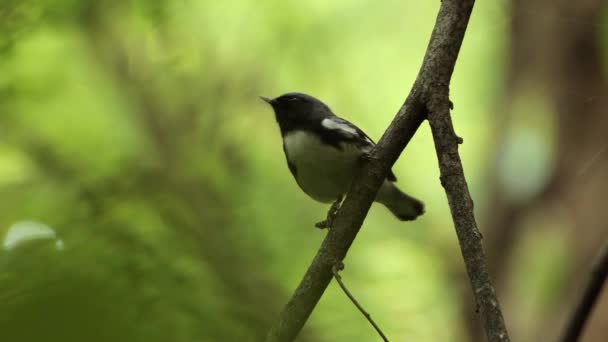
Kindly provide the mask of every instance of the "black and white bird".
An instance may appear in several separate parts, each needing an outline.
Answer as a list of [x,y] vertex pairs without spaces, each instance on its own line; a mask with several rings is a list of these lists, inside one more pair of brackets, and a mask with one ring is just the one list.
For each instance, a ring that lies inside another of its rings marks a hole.
[[[283,148],[289,169],[301,189],[312,198],[322,203],[331,203],[345,195],[361,163],[361,157],[370,151],[375,144],[364,132],[353,124],[335,115],[327,105],[312,96],[300,93],[288,93],[272,99],[260,97],[273,107],[283,140]],[[422,202],[400,191],[395,184],[396,178],[391,170],[379,190],[375,201],[385,205],[399,220],[413,220],[424,213],[424,206]]]

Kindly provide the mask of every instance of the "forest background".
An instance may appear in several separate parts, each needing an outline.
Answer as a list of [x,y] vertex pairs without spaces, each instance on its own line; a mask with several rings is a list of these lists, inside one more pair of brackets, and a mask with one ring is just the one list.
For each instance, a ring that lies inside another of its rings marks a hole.
[[[316,96],[377,140],[405,99],[419,68],[440,1],[196,1],[3,0],[0,6],[0,238],[0,338],[11,341],[256,341],[262,338],[302,276],[325,234],[312,226],[326,214],[327,206],[314,202],[299,190],[286,166],[273,113],[258,97],[298,91]],[[454,126],[464,142],[460,150],[506,322],[514,341],[549,341],[558,336],[587,279],[594,254],[608,237],[608,114],[608,7],[605,1],[478,1],[470,22],[451,85]],[[383,207],[374,205],[348,257],[343,278],[390,338],[399,341],[481,341],[480,328],[445,199],[429,129],[423,125],[393,168],[403,189],[425,201],[427,213],[413,223],[398,222]],[[335,284],[330,285],[299,339],[303,341],[375,341],[379,338]],[[602,296],[582,341],[601,341],[608,333],[608,295]]]

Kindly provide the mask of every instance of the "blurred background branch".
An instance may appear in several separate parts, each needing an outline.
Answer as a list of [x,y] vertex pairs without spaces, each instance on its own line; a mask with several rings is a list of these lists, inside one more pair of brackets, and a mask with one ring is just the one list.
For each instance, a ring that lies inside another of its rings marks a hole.
[[604,244],[598,253],[591,270],[588,282],[585,288],[580,300],[576,306],[567,325],[564,334],[561,339],[562,342],[575,342],[579,340],[586,323],[591,315],[608,277],[608,244]]

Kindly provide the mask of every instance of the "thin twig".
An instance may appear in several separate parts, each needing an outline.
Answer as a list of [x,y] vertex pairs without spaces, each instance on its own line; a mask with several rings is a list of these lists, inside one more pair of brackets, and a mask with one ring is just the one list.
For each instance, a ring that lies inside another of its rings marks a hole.
[[585,176],[591,167],[595,165],[598,160],[600,156],[608,150],[608,143],[606,143],[606,144],[592,156],[592,158],[587,161],[580,170],[577,175],[577,177],[581,177]]
[[344,269],[344,263],[338,263],[332,267],[332,272],[334,277],[346,295],[359,310],[366,318],[378,333],[384,342],[389,342],[388,338],[384,334],[377,324],[373,320],[370,315],[358,302],[346,287],[343,282],[339,273],[340,271]]
[[599,251],[593,265],[590,278],[584,293],[573,314],[567,326],[564,334],[561,340],[563,342],[577,342],[581,336],[585,324],[591,315],[593,308],[600,296],[604,284],[608,276],[608,242]]

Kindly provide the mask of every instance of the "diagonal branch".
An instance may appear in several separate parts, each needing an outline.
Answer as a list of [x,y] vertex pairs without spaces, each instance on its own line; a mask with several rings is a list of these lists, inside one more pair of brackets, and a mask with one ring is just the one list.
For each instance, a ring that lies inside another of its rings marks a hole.
[[475,0],[443,0],[436,21],[423,63],[413,87],[405,102],[370,155],[369,160],[356,177],[346,199],[335,218],[333,224],[300,284],[267,335],[266,342],[291,341],[297,336],[330,282],[332,278],[332,267],[341,264],[358,232],[381,184],[389,170],[426,117],[430,113],[431,123],[439,157],[442,176],[447,185],[446,189],[462,251],[488,338],[489,342],[510,341],[508,336],[492,283],[489,278],[480,239],[473,216],[472,205],[457,152],[457,140],[452,128],[449,109],[448,87]]
[[428,118],[431,128],[439,164],[441,183],[445,190],[467,272],[481,316],[488,341],[508,341],[509,339],[493,284],[489,275],[486,258],[481,244],[482,236],[478,229],[474,214],[473,202],[469,192],[457,146],[463,141],[454,132],[450,114],[451,103],[448,98],[448,87],[441,85],[434,89],[427,104],[429,112]]
[[578,341],[582,334],[584,326],[591,315],[593,309],[600,296],[603,287],[608,277],[608,242],[601,248],[592,267],[591,276],[585,289],[584,293],[576,307],[574,312],[561,339],[562,342],[574,342]]

